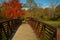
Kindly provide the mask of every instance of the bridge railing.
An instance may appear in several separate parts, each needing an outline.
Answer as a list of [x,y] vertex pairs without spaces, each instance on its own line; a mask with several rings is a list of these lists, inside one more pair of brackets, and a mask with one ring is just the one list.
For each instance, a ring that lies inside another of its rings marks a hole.
[[12,37],[14,32],[15,32],[22,22],[22,20],[18,19],[13,19],[11,20],[1,21],[0,24],[0,40],[11,40]]
[[57,28],[55,28],[55,27],[45,23],[40,21],[38,21],[32,18],[31,17],[28,21],[28,22],[31,26],[39,39],[40,40],[56,40],[57,39],[56,34],[57,36]]

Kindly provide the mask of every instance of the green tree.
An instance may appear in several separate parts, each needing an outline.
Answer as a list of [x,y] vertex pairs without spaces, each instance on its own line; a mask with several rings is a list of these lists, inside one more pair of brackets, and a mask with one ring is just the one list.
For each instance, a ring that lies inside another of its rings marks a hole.
[[50,7],[51,8],[50,13],[52,21],[53,20],[55,20],[56,14],[55,13],[55,9],[59,0],[48,0],[50,4],[49,8]]
[[56,20],[60,18],[60,5],[58,5],[55,9],[55,14]]

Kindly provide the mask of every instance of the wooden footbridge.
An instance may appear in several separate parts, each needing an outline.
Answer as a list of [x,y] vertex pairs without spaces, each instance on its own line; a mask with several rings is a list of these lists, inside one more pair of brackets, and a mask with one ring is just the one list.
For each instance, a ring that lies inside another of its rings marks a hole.
[[30,20],[25,21],[28,23],[22,24],[22,20],[20,19],[16,19],[8,20],[0,22],[0,40],[60,40],[60,28],[55,27],[41,21],[31,18],[28,19]]

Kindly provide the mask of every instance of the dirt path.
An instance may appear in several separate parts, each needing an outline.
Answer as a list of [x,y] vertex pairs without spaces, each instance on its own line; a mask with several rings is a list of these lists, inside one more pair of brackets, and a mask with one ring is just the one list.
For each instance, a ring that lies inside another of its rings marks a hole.
[[38,40],[35,34],[29,24],[22,24],[18,29],[12,40]]

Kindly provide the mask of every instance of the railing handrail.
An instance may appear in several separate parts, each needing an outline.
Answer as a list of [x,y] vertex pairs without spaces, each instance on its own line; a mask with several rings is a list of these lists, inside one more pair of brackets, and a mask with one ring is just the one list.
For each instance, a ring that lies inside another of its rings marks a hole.
[[[50,36],[47,36],[51,38],[47,40],[52,40],[56,39],[57,28],[56,27],[43,22],[39,20],[33,19],[35,18],[31,18],[28,20],[29,24],[31,25],[35,32],[39,37],[40,38],[42,34],[43,38],[38,40],[46,40],[46,38],[45,38],[47,34]],[[40,28],[41,26],[42,28]],[[41,29],[41,31],[39,30]],[[29,21],[30,21],[31,22],[29,22]],[[39,25],[40,25],[40,26],[39,27]],[[46,34],[46,32],[47,32],[47,33]],[[40,36],[40,34],[41,34],[41,35]]]
[[0,23],[2,23],[7,21],[16,20],[14,19],[8,19],[0,21]]
[[31,20],[36,21],[41,23],[54,27],[55,28],[59,28],[53,25],[47,24],[47,23],[40,20],[38,20],[34,18],[29,18],[29,20],[33,19]]
[[[15,33],[18,28],[22,23],[22,20],[20,19],[8,19],[10,20],[5,20],[0,22],[0,40],[3,40],[1,39],[7,40],[11,40],[12,34]],[[4,35],[5,35],[5,36],[4,37]],[[14,36],[14,35],[13,34],[13,36]],[[5,38],[6,39],[4,39],[4,38]]]
[[[36,20],[37,19],[31,18],[28,20],[28,23],[30,21],[30,24],[35,32],[39,38],[39,40],[46,40],[46,36],[51,37],[48,40],[52,40],[53,39],[53,40],[56,39],[57,28],[46,23],[45,23],[39,20]],[[4,21],[0,22],[0,40],[2,40],[2,34],[5,34],[6,37],[6,40],[8,40],[9,39],[12,32],[14,32],[14,30],[16,30],[16,28],[18,28],[19,26],[22,23],[22,20],[19,20],[19,19],[9,19],[9,20],[4,20]],[[44,37],[41,39],[42,36]],[[31,23],[31,22],[33,22]],[[41,35],[43,35],[41,36]],[[33,25],[32,25],[33,24]],[[6,31],[7,31],[7,32]],[[46,33],[47,32],[47,33]],[[49,35],[49,36],[48,35]]]

